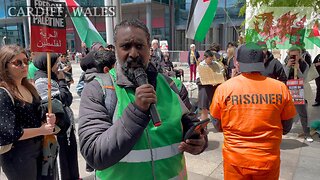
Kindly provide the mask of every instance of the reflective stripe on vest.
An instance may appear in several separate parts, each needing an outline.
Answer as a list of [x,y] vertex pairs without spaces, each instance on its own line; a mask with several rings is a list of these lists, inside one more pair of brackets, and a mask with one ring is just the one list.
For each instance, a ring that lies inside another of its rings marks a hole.
[[[180,143],[176,143],[168,146],[156,148],[152,149],[153,159],[154,161],[168,158],[172,157],[180,153],[178,147]],[[147,162],[152,161],[150,150],[151,149],[146,149],[144,150],[131,150],[124,158],[119,161],[121,162]]]
[[[102,170],[96,170],[96,176],[103,180],[128,180],[150,180],[155,179],[159,180],[176,179],[186,179],[188,174],[185,173],[185,159],[183,153],[179,152],[178,147],[182,140],[183,134],[181,119],[184,112],[184,108],[182,108],[179,96],[173,91],[171,89],[164,76],[158,73],[157,80],[156,94],[158,100],[156,104],[160,117],[162,121],[162,125],[155,128],[151,120],[130,152],[120,161],[112,166]],[[124,88],[119,86],[114,82],[115,91],[118,99],[116,109],[113,115],[113,122],[117,121],[122,117],[123,113],[129,104],[135,102],[135,91],[131,88]],[[110,73],[115,81],[116,78],[116,73],[114,69],[110,71]]]
[[[183,168],[183,170],[181,170],[178,176],[168,179],[170,180],[183,180],[187,178],[187,173],[186,168]],[[104,179],[100,179],[100,178],[96,176],[96,180],[102,180]],[[143,179],[142,177],[141,179]]]

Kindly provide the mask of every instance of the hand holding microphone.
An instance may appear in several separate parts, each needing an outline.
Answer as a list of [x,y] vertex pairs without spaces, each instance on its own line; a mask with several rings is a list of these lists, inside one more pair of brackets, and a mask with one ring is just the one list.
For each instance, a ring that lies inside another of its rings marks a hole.
[[136,97],[135,103],[139,108],[140,110],[145,112],[148,111],[151,103],[156,103],[157,99],[156,98],[155,92],[152,85],[148,84],[143,84],[145,85],[142,85],[137,88],[136,89],[135,95]]
[[156,108],[155,104],[157,100],[156,93],[152,85],[148,84],[147,76],[143,68],[138,68],[134,70],[134,72],[135,78],[139,87],[136,90],[135,94],[136,98],[135,103],[142,111],[150,111],[150,113],[154,126],[160,126],[161,122],[159,114]]

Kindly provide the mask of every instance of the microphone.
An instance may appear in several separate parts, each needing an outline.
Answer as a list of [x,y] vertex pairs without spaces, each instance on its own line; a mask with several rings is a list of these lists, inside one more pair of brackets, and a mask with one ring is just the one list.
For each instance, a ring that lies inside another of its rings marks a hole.
[[[143,68],[138,68],[134,70],[134,74],[136,81],[139,87],[140,86],[144,84],[148,84],[147,74],[146,73]],[[150,104],[149,110],[154,126],[158,127],[159,126],[161,125],[161,120],[158,112],[154,103]]]

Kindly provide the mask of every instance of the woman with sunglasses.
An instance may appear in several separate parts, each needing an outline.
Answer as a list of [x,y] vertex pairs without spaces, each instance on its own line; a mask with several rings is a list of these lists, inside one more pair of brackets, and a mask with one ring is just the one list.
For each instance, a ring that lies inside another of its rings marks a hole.
[[22,179],[35,180],[40,179],[41,175],[42,159],[42,147],[43,135],[48,135],[53,134],[54,126],[56,119],[54,114],[47,114],[45,119],[41,119],[41,111],[39,111],[40,101],[39,95],[33,85],[27,80],[28,66],[29,62],[27,58],[26,53],[21,47],[14,45],[9,45],[0,47],[0,131],[0,149],[7,150],[0,152],[0,164],[2,167],[3,171],[9,180]]

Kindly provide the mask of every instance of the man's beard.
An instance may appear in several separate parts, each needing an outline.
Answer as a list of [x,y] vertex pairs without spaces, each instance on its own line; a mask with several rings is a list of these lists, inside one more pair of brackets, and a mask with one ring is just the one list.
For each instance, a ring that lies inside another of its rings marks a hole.
[[134,59],[130,57],[128,57],[126,61],[122,64],[122,69],[124,73],[124,74],[128,79],[130,81],[136,86],[138,86],[134,73],[135,69],[140,68],[146,69],[145,65],[143,64],[143,60],[139,55],[138,57]]

